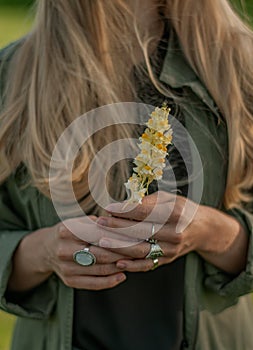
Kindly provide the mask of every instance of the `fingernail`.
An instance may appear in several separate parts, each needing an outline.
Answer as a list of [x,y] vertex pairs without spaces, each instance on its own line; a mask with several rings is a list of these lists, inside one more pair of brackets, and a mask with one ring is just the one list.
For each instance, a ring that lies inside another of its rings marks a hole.
[[106,211],[112,212],[116,210],[114,209],[116,209],[114,204],[109,204],[109,205],[105,207]]
[[126,203],[122,202],[123,203],[115,203],[109,204],[109,205],[105,207],[106,211],[113,212],[120,212],[124,211],[124,207]]
[[107,220],[104,218],[99,218],[97,221],[98,224],[102,226],[107,226]]
[[127,267],[126,263],[122,262],[117,262],[116,266],[121,269],[125,269]]
[[115,203],[109,204],[109,205],[105,207],[105,209],[107,212],[118,213],[126,213],[136,208],[137,204],[131,204],[126,201],[119,203]]
[[112,246],[110,241],[106,239],[102,238],[99,242],[99,245],[100,247],[109,248]]
[[121,273],[117,275],[117,281],[122,282],[125,280],[126,280],[126,275],[125,274],[121,274]]

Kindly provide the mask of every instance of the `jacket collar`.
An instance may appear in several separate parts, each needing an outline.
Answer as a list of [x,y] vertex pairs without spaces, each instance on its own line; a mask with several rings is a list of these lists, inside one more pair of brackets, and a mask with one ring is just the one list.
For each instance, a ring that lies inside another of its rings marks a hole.
[[180,46],[175,38],[175,35],[173,35],[169,42],[167,52],[164,60],[163,65],[159,79],[173,89],[186,88],[184,87],[191,89],[194,94],[213,112],[220,123],[220,114],[218,108],[215,103],[213,99],[197,75],[190,66],[186,60]]

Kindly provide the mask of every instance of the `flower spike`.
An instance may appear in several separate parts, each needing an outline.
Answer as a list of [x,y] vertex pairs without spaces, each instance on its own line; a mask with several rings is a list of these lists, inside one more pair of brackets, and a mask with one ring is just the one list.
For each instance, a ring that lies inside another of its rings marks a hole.
[[156,107],[154,111],[150,114],[150,118],[146,124],[147,127],[141,137],[139,138],[140,142],[138,145],[140,152],[134,160],[135,167],[134,167],[132,175],[125,184],[129,197],[126,203],[137,203],[141,204],[143,198],[148,192],[149,185],[155,180],[161,180],[163,173],[163,169],[165,166],[165,159],[168,154],[167,147],[168,145],[172,144],[172,136],[173,132],[168,120],[171,109],[164,103],[161,108]]

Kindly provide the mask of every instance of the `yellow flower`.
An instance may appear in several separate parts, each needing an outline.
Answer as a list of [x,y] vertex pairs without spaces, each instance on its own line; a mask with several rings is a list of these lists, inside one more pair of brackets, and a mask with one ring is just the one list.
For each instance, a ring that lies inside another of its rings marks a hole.
[[165,166],[165,159],[168,154],[167,149],[168,145],[172,143],[172,130],[168,120],[170,110],[165,104],[160,108],[156,107],[154,111],[151,113],[150,118],[146,124],[147,127],[141,137],[139,138],[140,142],[139,147],[141,151],[136,157],[134,161],[135,166],[133,170],[134,172],[125,185],[125,186],[129,194],[128,202],[135,203],[141,203],[143,198],[148,191],[149,186],[153,180],[161,180],[163,173],[163,169]]

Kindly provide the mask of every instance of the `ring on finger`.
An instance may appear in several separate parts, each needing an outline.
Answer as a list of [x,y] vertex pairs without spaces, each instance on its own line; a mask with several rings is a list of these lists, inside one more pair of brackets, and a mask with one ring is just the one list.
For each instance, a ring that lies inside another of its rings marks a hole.
[[73,254],[73,260],[78,264],[82,266],[91,266],[95,264],[96,262],[96,256],[91,252],[90,251],[89,247],[85,247],[84,249],[77,251]]
[[158,259],[156,258],[161,257],[165,254],[164,253],[160,246],[157,242],[157,241],[155,242],[149,242],[150,244],[150,250],[148,254],[147,254],[145,258],[148,259]]
[[158,258],[154,258],[156,259],[153,259],[153,268],[152,266],[151,270],[155,270],[158,266],[159,265],[159,261]]
[[150,238],[147,238],[146,241],[151,244],[156,243],[157,243],[157,241],[154,237],[155,233],[155,225],[153,222],[152,224],[151,230],[151,234]]

